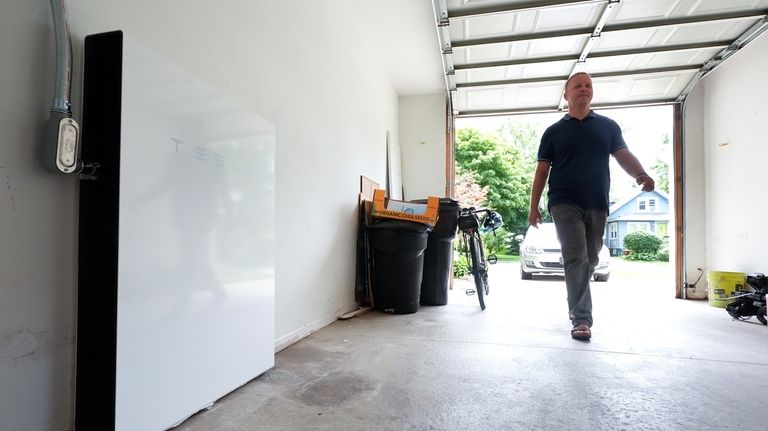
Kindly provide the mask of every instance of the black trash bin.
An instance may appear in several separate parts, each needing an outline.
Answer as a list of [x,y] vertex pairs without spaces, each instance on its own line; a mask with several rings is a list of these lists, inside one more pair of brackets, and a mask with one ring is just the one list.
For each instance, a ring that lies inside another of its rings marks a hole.
[[373,270],[374,274],[373,295],[373,301],[375,308],[388,313],[399,314],[406,314],[418,312],[424,257],[424,251],[427,246],[427,241],[430,228],[424,224],[412,222],[395,220],[387,220],[375,223],[368,227],[368,231],[373,241]]
[[[439,207],[437,223],[429,236],[424,259],[423,276],[421,286],[420,305],[446,305],[448,301],[448,288],[451,275],[451,264],[453,256],[453,249],[452,242],[456,235],[459,215],[461,210],[458,201],[448,198],[441,198]],[[416,200],[417,203],[426,203],[428,200]]]

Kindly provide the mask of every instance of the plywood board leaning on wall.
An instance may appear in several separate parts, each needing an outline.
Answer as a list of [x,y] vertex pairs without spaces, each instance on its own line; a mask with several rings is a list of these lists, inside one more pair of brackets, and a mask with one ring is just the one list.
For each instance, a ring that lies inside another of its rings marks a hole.
[[341,319],[351,318],[361,314],[369,310],[373,306],[372,283],[372,256],[370,240],[367,233],[366,228],[371,222],[371,213],[374,190],[380,187],[378,183],[364,176],[360,176],[360,192],[358,198],[358,223],[356,247],[356,268],[355,291],[355,299],[360,307],[356,310],[338,317]]

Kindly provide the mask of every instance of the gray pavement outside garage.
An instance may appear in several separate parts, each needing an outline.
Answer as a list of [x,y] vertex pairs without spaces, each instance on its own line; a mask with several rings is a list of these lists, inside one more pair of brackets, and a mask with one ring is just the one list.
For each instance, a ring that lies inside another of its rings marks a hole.
[[670,266],[616,261],[609,283],[592,283],[595,313],[592,342],[586,343],[570,339],[563,277],[543,277],[528,281],[521,280],[517,263],[499,263],[491,268],[488,308],[481,312],[476,298],[463,294],[470,281],[457,280],[446,306],[424,306],[415,314],[394,316],[374,311],[347,321],[338,321],[277,354],[275,367],[176,428],[183,431],[242,430],[763,430],[768,429],[768,328],[755,321],[733,321],[723,309],[711,307],[704,301],[674,300]]

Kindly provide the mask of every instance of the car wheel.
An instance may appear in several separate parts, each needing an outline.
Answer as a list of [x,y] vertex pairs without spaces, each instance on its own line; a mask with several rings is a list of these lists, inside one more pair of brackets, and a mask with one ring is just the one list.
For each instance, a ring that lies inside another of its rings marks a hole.
[[534,276],[530,273],[525,272],[521,267],[520,273],[521,275],[521,279],[526,280],[531,280],[533,277]]
[[607,282],[609,278],[609,274],[602,275],[598,274],[594,274],[593,277],[594,281],[599,282]]

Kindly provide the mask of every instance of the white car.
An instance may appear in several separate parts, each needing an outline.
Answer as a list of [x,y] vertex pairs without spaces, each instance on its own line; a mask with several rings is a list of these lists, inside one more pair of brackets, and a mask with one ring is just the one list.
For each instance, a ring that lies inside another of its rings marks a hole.
[[[520,267],[522,279],[529,280],[536,274],[564,275],[562,254],[554,223],[542,223],[536,228],[530,225],[520,245]],[[593,280],[603,282],[608,281],[610,273],[610,255],[604,244],[599,254],[600,260],[593,274]]]

